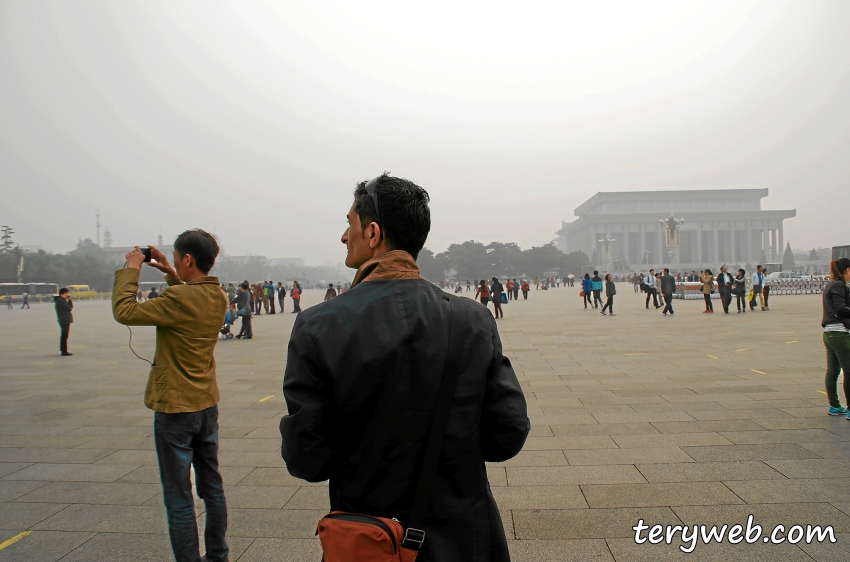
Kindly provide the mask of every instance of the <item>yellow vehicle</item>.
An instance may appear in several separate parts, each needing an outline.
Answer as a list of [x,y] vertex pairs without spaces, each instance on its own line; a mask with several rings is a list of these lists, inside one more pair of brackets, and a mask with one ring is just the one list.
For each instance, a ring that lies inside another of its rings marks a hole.
[[72,300],[93,300],[97,296],[96,292],[90,289],[89,285],[68,285],[67,287],[70,292]]

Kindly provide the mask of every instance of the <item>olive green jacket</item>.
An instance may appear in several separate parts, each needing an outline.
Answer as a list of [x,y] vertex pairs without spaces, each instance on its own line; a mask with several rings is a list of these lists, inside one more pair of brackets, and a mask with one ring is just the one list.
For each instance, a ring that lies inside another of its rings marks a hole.
[[226,294],[221,290],[217,277],[201,277],[184,284],[175,277],[166,277],[169,288],[158,298],[139,303],[137,299],[139,271],[131,267],[116,271],[112,296],[113,315],[117,322],[130,326],[156,326],[156,350],[145,393],[145,405],[154,411],[168,413],[182,413],[199,411],[217,404],[220,396],[216,378],[216,366],[213,354],[228,306]]

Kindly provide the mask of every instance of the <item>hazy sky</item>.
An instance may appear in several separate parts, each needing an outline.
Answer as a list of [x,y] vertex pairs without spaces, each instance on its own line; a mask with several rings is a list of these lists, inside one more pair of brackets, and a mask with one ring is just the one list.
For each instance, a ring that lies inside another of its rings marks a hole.
[[573,209],[597,191],[655,189],[769,187],[765,208],[796,208],[799,216],[786,222],[785,239],[797,248],[850,243],[847,218],[850,159],[850,1],[488,2],[151,1],[0,1],[0,223],[14,226],[20,244],[39,244],[58,252],[72,249],[77,238],[95,235],[94,216],[97,207],[118,245],[155,243],[160,230],[168,241],[187,227],[214,229],[228,253],[304,258],[310,264],[341,261],[345,250],[339,242],[355,183],[387,170],[416,182],[431,193],[433,226],[427,246],[437,251],[465,239],[515,241],[524,247],[550,242],[562,220],[573,220]]

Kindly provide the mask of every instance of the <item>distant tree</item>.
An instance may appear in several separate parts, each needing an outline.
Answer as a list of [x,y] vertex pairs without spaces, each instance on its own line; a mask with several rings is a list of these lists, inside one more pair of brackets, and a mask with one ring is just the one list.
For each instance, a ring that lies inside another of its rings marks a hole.
[[445,278],[446,274],[445,260],[437,257],[433,252],[424,247],[420,252],[416,261],[419,267],[421,276],[434,283],[439,283]]
[[103,253],[101,247],[96,244],[90,237],[85,239],[78,239],[75,250],[72,251],[71,254],[79,257],[82,256],[89,256],[99,258],[103,258]]
[[13,229],[9,226],[5,226],[0,227],[0,231],[2,231],[2,236],[0,236],[0,253],[5,254],[9,254],[13,253],[15,246],[12,236],[14,233]]
[[790,241],[786,247],[783,257],[783,270],[790,271],[794,270],[795,266],[795,261],[793,252],[790,247]]

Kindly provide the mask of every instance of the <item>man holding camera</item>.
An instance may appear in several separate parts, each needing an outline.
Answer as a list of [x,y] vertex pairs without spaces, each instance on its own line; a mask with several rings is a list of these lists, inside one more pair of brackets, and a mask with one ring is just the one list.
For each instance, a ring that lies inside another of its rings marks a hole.
[[[495,319],[474,300],[452,296],[421,277],[415,260],[423,246],[431,226],[428,192],[408,180],[384,175],[358,185],[348,215],[349,226],[340,240],[347,246],[346,266],[358,269],[349,292],[300,312],[293,327],[283,385],[289,414],[281,419],[282,456],[291,475],[312,482],[328,480],[331,510],[396,519],[409,524],[402,547],[419,551],[418,562],[506,562],[510,558],[502,521],[488,482],[485,462],[503,462],[519,453],[530,430],[525,398],[509,359],[504,357]],[[422,516],[421,527],[415,527],[416,513]],[[440,438],[433,428],[438,426],[445,434]]]
[[[159,249],[151,247],[143,252],[138,246],[126,256],[126,268],[116,271],[112,296],[113,314],[117,322],[130,326],[156,326],[156,349],[145,393],[145,405],[154,411],[154,435],[172,548],[177,562],[227,562],[229,550],[225,540],[227,512],[222,479],[218,469],[218,408],[219,394],[213,352],[229,305],[217,278],[208,275],[219,252],[218,244],[211,234],[199,229],[184,232],[174,241],[173,268]],[[169,286],[158,298],[141,303],[136,300],[140,270],[143,262],[162,271]],[[190,466],[194,466],[198,496],[204,500],[206,511],[205,540],[207,555],[201,558],[190,476]]]
[[71,322],[73,324],[73,303],[70,292],[67,288],[63,287],[59,291],[58,297],[54,297],[54,304],[58,322],[60,326],[60,350],[61,356],[72,356],[73,354],[68,351],[68,340]]

